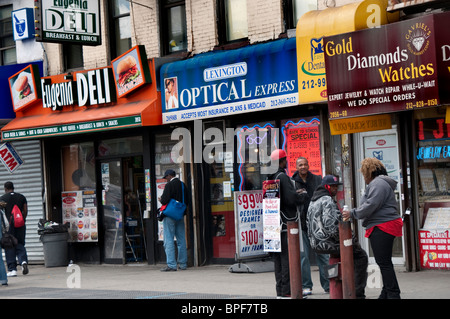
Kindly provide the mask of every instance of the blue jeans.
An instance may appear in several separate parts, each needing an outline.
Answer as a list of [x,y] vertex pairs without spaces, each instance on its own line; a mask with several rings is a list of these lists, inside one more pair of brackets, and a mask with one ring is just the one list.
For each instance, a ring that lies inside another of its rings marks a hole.
[[[7,277],[5,265],[3,261],[3,255],[2,257],[1,247],[0,250],[0,284],[7,284]],[[2,235],[1,230],[0,232],[0,239],[1,241]]]
[[177,221],[171,218],[166,216],[163,220],[164,244],[164,250],[165,248],[167,266],[174,269],[177,269],[177,261],[175,251],[175,245],[174,241],[176,237],[178,252],[178,264],[181,269],[186,269],[187,265],[187,252],[185,234],[185,225],[184,218]]
[[[302,285],[303,289],[307,288],[312,289],[313,283],[311,277],[310,263],[309,259],[310,253],[311,248],[309,239],[306,232],[302,230],[302,235],[304,252],[301,252],[301,265]],[[327,273],[327,267],[329,263],[329,254],[315,254],[317,263],[319,268],[320,278],[320,282],[323,289],[327,292],[329,291],[329,281]]]
[[17,266],[16,255],[20,266],[24,262],[28,262],[27,255],[25,247],[25,238],[26,226],[21,227],[19,228],[15,228],[11,225],[9,232],[17,238],[18,242],[17,247],[9,249],[5,249],[5,254],[7,266],[9,271],[17,270]]

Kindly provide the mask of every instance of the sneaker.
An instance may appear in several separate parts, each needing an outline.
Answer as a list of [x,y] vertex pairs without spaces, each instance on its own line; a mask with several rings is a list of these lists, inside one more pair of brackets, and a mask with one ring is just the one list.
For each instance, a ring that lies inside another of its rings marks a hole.
[[306,288],[304,289],[303,290],[303,296],[313,295],[312,294],[312,290],[310,288]]
[[22,274],[25,275],[29,273],[28,265],[27,262],[23,261],[25,262],[22,262]]
[[7,277],[16,277],[17,275],[17,271],[15,270],[11,270],[13,271],[9,271],[7,274]]

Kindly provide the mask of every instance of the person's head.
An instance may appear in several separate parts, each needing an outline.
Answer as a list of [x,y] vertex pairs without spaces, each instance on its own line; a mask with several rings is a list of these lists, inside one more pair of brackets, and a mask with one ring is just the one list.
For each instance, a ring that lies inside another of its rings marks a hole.
[[298,172],[301,177],[306,177],[307,174],[309,170],[309,165],[308,160],[304,157],[299,157],[296,162],[296,168]]
[[165,180],[169,181],[174,177],[176,176],[176,172],[174,170],[170,169],[166,170],[164,174],[163,179],[167,179]]
[[376,177],[382,175],[388,175],[385,167],[381,161],[375,158],[366,158],[362,160],[361,165],[360,171],[362,174],[364,178],[366,184],[368,184]]
[[4,188],[5,192],[13,192],[14,190],[14,186],[12,182],[11,181],[7,181],[6,183],[5,181]]
[[166,89],[170,92],[172,92],[172,91],[174,84],[174,79],[170,78],[168,79],[166,79],[165,82]]
[[341,185],[343,184],[339,182],[339,177],[332,175],[326,175],[322,180],[322,181],[321,185],[326,189],[329,191],[331,196],[335,196],[337,193],[339,185]]
[[285,151],[281,149],[275,149],[271,154],[271,160],[274,161],[278,161],[279,165],[279,167],[284,168],[288,167],[287,166],[287,155]]

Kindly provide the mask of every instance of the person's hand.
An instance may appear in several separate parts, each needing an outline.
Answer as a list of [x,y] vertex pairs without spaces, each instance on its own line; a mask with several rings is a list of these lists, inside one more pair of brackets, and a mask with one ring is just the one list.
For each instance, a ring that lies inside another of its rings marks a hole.
[[350,210],[343,210],[342,212],[343,220],[346,221],[349,219],[350,219],[351,215]]

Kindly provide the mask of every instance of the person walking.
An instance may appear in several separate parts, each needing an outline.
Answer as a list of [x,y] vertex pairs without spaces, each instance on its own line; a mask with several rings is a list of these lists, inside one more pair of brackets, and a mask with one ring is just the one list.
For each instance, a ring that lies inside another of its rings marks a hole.
[[23,195],[14,191],[14,184],[8,180],[4,185],[5,194],[0,197],[0,201],[6,202],[5,213],[8,220],[10,222],[9,233],[16,237],[18,241],[17,247],[5,249],[5,254],[8,271],[7,276],[12,277],[17,276],[17,264],[16,257],[22,268],[22,274],[25,275],[29,273],[27,252],[25,248],[25,244],[26,226],[16,227],[18,225],[14,225],[14,219],[12,215],[13,208],[17,205],[20,210],[25,222],[27,216],[28,210],[26,197]]
[[[313,282],[312,283],[310,261],[311,247],[307,232],[306,217],[310,201],[316,188],[321,185],[322,177],[314,174],[309,169],[309,165],[308,160],[304,157],[299,157],[296,162],[296,167],[297,171],[293,174],[292,178],[295,182],[295,187],[298,193],[302,194],[306,192],[307,196],[302,204],[299,208],[302,233],[303,251],[301,251],[301,267],[303,295],[306,296],[312,294]],[[320,283],[325,292],[329,292],[329,281],[327,271],[327,267],[329,263],[329,255],[325,254],[317,254],[313,251],[319,270]]]
[[281,149],[276,149],[271,154],[271,160],[278,162],[278,170],[273,174],[268,176],[269,180],[280,180],[280,213],[282,225],[281,234],[281,252],[273,253],[275,270],[276,287],[277,297],[280,298],[290,298],[291,294],[290,287],[289,258],[288,245],[287,222],[298,220],[297,211],[297,206],[301,205],[306,194],[301,194],[297,193],[290,178],[286,173],[287,161],[287,156],[285,151]]
[[[326,175],[322,180],[321,186],[316,189],[310,203],[307,216],[308,237],[309,237],[312,249],[317,253],[339,255],[340,253],[339,226],[339,222],[342,216],[337,203],[334,198],[337,194],[338,186],[342,184],[336,176],[330,175]],[[355,290],[356,298],[361,299],[365,299],[365,290],[367,279],[368,255],[361,247],[354,234],[352,240],[354,265],[355,285]]]
[[392,260],[392,252],[395,237],[402,236],[403,221],[398,212],[398,205],[394,191],[398,183],[388,176],[386,169],[382,162],[375,158],[367,158],[362,161],[360,170],[367,186],[359,207],[343,212],[343,218],[350,218],[362,219],[362,224],[366,229],[365,237],[369,238],[376,262],[380,269],[383,282],[383,287],[379,299],[400,299],[400,290],[393,265]]
[[[180,270],[187,270],[187,251],[185,233],[185,224],[184,217],[179,220],[176,220],[166,215],[163,220],[164,243],[164,247],[166,255],[166,260],[167,266],[160,270],[165,272],[170,271],[177,271],[177,263]],[[184,195],[184,200],[187,206],[188,193],[186,185],[176,177],[175,171],[169,168],[162,177],[167,180],[163,193],[159,199],[162,205],[167,205],[172,198],[182,203]],[[176,238],[178,259],[176,257],[174,239]],[[185,215],[188,209],[184,213]]]
[[[8,280],[5,265],[3,259],[3,255],[0,248],[0,282],[2,286],[8,286]],[[3,218],[3,212],[0,212],[0,242],[4,233],[7,233],[9,229],[6,227],[8,227],[5,222]]]

